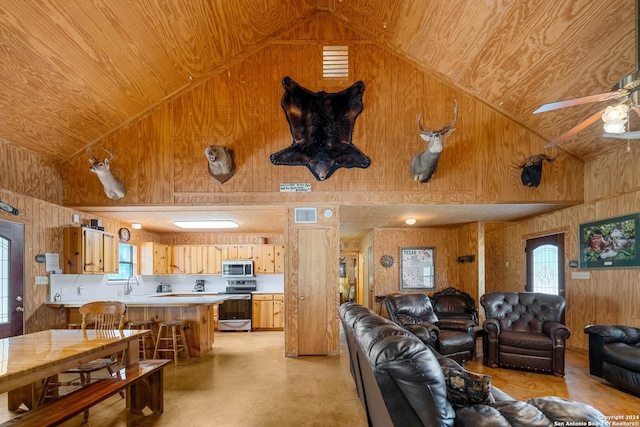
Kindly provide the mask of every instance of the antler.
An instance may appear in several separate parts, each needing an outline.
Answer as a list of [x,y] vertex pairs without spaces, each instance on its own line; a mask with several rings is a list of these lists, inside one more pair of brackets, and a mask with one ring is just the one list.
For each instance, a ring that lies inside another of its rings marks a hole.
[[101,148],[106,152],[110,155],[110,156],[108,160],[112,160],[114,157],[113,153],[110,151],[104,148]]
[[95,155],[94,150],[90,147],[89,146],[86,150],[86,154],[88,155],[89,159],[94,161],[95,162],[99,160],[95,157]]
[[421,132],[425,134],[436,134],[443,135],[451,131],[457,119],[458,113],[458,103],[455,99],[454,116],[452,122],[448,125],[437,131],[431,130],[426,130],[422,127],[421,122],[421,113],[417,114],[417,124]]

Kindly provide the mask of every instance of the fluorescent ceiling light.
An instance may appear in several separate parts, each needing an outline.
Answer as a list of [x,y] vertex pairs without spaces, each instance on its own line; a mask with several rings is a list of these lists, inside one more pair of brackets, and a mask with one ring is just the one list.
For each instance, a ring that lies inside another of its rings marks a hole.
[[131,223],[131,227],[134,229],[141,229],[142,227],[142,225],[140,223],[134,222],[135,223]]
[[228,220],[198,220],[194,221],[174,221],[174,225],[181,228],[190,229],[219,229],[238,228],[238,224],[234,221]]

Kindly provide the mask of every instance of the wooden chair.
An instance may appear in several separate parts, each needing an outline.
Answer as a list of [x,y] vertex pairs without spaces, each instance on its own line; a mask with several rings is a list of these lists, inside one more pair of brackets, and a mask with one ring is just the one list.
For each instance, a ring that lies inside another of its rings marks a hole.
[[[89,324],[97,331],[104,331],[123,330],[124,326],[124,321],[127,308],[125,303],[115,301],[98,301],[85,304],[78,309],[82,317],[81,330],[87,330]],[[39,400],[38,406],[42,405],[47,398],[55,398],[58,396],[53,395],[53,391],[62,387],[84,387],[92,383],[92,374],[98,371],[106,369],[111,378],[114,373],[113,367],[118,361],[118,355],[113,355],[109,358],[103,358],[94,360],[65,371],[61,374],[72,374],[77,377],[72,380],[63,382],[57,381],[57,375],[48,378],[44,381],[41,394]],[[89,412],[87,409],[83,414],[86,421],[88,418]],[[124,399],[124,394],[121,390],[120,394]]]

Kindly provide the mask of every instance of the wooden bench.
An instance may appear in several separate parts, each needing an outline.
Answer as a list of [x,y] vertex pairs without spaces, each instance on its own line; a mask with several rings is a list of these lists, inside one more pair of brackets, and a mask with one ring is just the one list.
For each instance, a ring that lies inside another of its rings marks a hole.
[[5,422],[0,426],[52,426],[57,425],[81,413],[122,390],[127,389],[126,400],[127,406],[132,414],[139,414],[146,406],[155,413],[163,413],[163,368],[173,361],[166,359],[142,360],[138,365],[127,368],[121,378],[117,376],[100,380],[93,383],[18,416]]

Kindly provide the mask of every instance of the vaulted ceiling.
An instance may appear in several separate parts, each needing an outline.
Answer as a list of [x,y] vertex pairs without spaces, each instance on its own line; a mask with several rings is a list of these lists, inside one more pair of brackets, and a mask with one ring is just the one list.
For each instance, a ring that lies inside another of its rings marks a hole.
[[[0,10],[0,139],[47,156],[59,165],[83,152],[91,144],[111,134],[200,81],[206,79],[319,12],[329,13],[352,29],[515,120],[549,141],[603,107],[592,103],[536,115],[531,112],[543,103],[607,92],[618,81],[635,70],[634,0],[510,0],[478,1],[454,0],[218,0],[148,1],[116,0],[89,2],[82,0],[49,0],[43,1],[3,0]],[[627,142],[601,137],[601,126],[596,123],[562,145],[561,149],[586,161]],[[638,117],[631,117],[631,131],[640,128]]]

